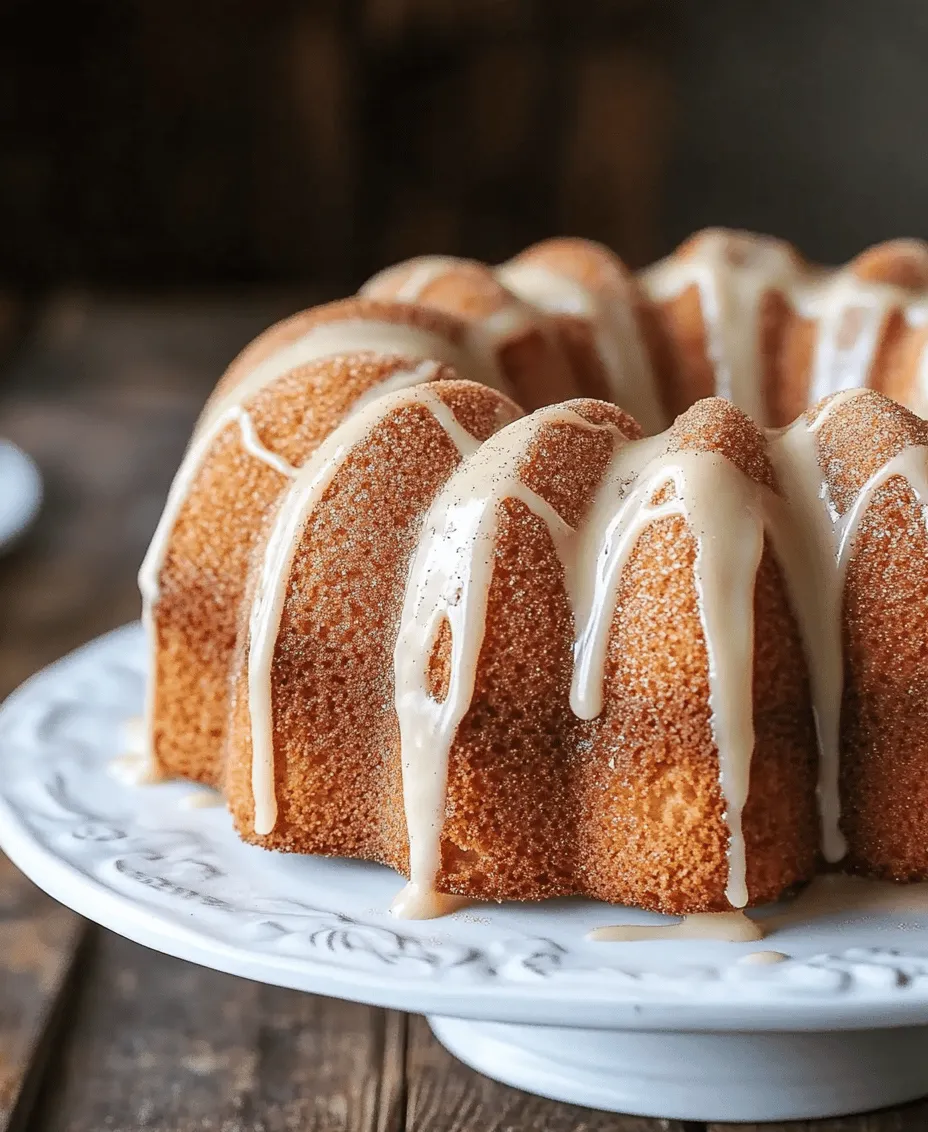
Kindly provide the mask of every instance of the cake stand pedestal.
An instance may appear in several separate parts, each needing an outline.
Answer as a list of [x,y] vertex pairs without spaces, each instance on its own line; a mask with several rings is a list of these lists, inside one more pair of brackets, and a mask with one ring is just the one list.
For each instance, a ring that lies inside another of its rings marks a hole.
[[476,1070],[505,1083],[556,1100],[634,1115],[709,1121],[754,1121],[803,1119],[859,1112],[909,1101],[928,1093],[928,1027],[824,1033],[680,1033],[600,1030],[518,1025],[429,1017],[434,1034],[455,1056]]
[[182,782],[135,788],[114,777],[110,764],[126,751],[125,722],[141,710],[144,647],[139,627],[132,625],[87,646],[34,678],[0,708],[0,845],[21,869],[53,897],[108,928],[167,954],[259,981],[428,1015],[438,1039],[462,1060],[491,1077],[548,1097],[615,1111],[696,1120],[769,1120],[837,1115],[892,1104],[928,1093],[928,915],[839,913],[778,928],[762,945],[790,957],[770,967],[745,961],[759,945],[682,940],[593,944],[587,932],[613,922],[649,923],[655,916],[581,900],[525,905],[475,906],[434,922],[398,922],[386,911],[400,881],[389,870],[355,862],[281,856],[240,843],[222,806],[203,808],[204,792]]

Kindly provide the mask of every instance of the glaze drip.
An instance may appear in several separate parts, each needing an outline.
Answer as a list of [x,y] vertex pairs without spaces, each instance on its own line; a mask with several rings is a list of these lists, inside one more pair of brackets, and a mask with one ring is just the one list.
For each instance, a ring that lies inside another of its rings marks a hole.
[[[229,402],[222,412],[215,415],[196,432],[186,452],[172,483],[165,506],[139,572],[138,582],[142,600],[141,618],[150,654],[151,672],[155,673],[157,640],[154,612],[160,596],[160,578],[169,544],[180,514],[207,455],[220,435],[231,425],[238,425],[243,450],[287,479],[296,474],[291,465],[268,449],[260,442],[251,419],[240,403]],[[144,718],[144,731],[146,738],[146,757],[149,761],[148,775],[154,779],[158,774],[152,746],[155,684],[153,674],[146,683]]]
[[[593,719],[601,712],[609,629],[624,568],[642,531],[666,517],[683,518],[696,546],[693,577],[708,663],[709,705],[729,837],[727,899],[736,908],[749,898],[741,814],[747,796],[754,737],[751,701],[754,584],[766,537],[779,563],[806,652],[820,757],[818,791],[824,854],[835,862],[845,853],[840,825],[839,748],[843,671],[841,620],[845,576],[863,518],[878,491],[897,476],[907,483],[921,508],[928,506],[928,446],[906,447],[873,474],[842,513],[834,503],[819,463],[817,435],[826,419],[870,380],[887,319],[898,308],[910,326],[928,326],[928,302],[899,286],[862,279],[851,266],[834,273],[808,269],[780,242],[729,233],[708,233],[685,252],[642,273],[641,292],[658,304],[696,288],[716,389],[760,421],[765,418],[760,330],[765,294],[778,291],[796,314],[817,324],[809,382],[812,397],[840,390],[814,418],[768,434],[767,450],[781,495],[757,484],[717,453],[670,450],[666,435],[631,443],[613,426],[593,424],[569,408],[544,409],[479,446],[432,389],[423,386],[443,363],[499,389],[504,385],[496,355],[500,341],[539,321],[536,311],[587,319],[614,396],[653,430],[662,417],[653,373],[633,306],[539,263],[515,261],[496,270],[496,278],[518,298],[468,326],[455,341],[435,331],[385,319],[347,318],[315,326],[253,367],[205,412],[178,472],[139,577],[149,645],[156,647],[154,612],[171,535],[208,452],[226,429],[236,426],[242,451],[289,482],[268,543],[249,620],[248,682],[256,833],[269,834],[276,824],[271,669],[294,553],[316,507],[345,458],[394,407],[424,404],[456,445],[464,461],[431,508],[410,570],[395,654],[396,701],[402,744],[403,788],[410,844],[411,881],[396,902],[398,915],[435,915],[457,907],[459,899],[437,892],[450,749],[473,696],[495,558],[500,508],[506,498],[520,502],[545,525],[561,564],[576,631],[570,704],[578,718]],[[399,355],[419,363],[370,390],[303,468],[295,468],[262,444],[244,404],[278,378],[321,358],[358,354]],[[519,478],[520,464],[538,431],[553,424],[610,434],[614,456],[585,516],[574,528]],[[429,658],[445,621],[451,636],[451,681],[443,701],[431,697],[426,684]],[[415,301],[427,286],[461,261],[436,256],[419,261],[398,290],[401,301]],[[928,351],[922,351],[915,398],[928,408]],[[151,679],[146,710],[150,737],[154,683]]]
[[826,860],[835,863],[845,855],[846,845],[840,826],[839,757],[840,721],[843,680],[843,659],[841,623],[843,580],[837,561],[834,521],[826,479],[819,466],[817,433],[830,415],[861,390],[832,397],[811,423],[802,417],[789,428],[768,434],[768,454],[789,507],[777,544],[777,553],[784,575],[806,654],[819,755],[817,794],[821,825],[822,850]]
[[[644,270],[639,277],[644,292],[657,304],[679,298],[689,287],[697,287],[707,342],[707,351],[715,374],[715,393],[732,401],[761,425],[769,422],[763,394],[764,375],[761,335],[764,296],[775,292],[803,319],[814,323],[814,348],[805,401],[811,405],[832,393],[869,385],[884,327],[892,311],[900,310],[910,328],[928,325],[928,301],[899,285],[860,278],[852,264],[836,271],[813,268],[801,262],[786,242],[742,232],[712,230],[702,233],[684,250]],[[928,408],[928,350],[923,347],[912,407],[922,415]]]
[[[707,357],[714,376],[714,393],[732,401],[761,425],[768,423],[762,333],[766,297],[776,293],[798,317],[814,325],[814,342],[804,398],[809,405],[835,392],[873,384],[874,365],[887,322],[894,310],[901,310],[909,327],[928,327],[928,300],[900,285],[863,278],[851,264],[833,272],[804,264],[786,242],[742,232],[717,229],[703,232],[684,249],[642,271],[637,277],[643,298],[656,306],[672,302],[694,287],[698,297]],[[649,435],[660,431],[667,423],[649,350],[644,338],[631,291],[614,281],[611,285],[590,285],[565,265],[527,255],[493,269],[498,282],[528,306],[523,319],[530,324],[532,312],[577,318],[588,322],[613,401],[631,412]],[[401,271],[405,277],[396,291],[397,300],[417,302],[430,284],[472,262],[451,257],[422,257],[378,274],[361,291],[373,294]],[[504,307],[499,328],[490,319],[471,323],[479,352],[491,366],[500,341],[512,334],[522,321],[515,308]],[[928,409],[928,348],[922,348],[912,406],[923,415]],[[480,338],[488,340],[481,351]]]
[[255,806],[254,829],[259,836],[273,832],[278,817],[275,787],[271,676],[273,658],[290,576],[292,560],[311,515],[350,452],[367,439],[378,425],[403,408],[420,404],[428,410],[463,455],[475,450],[479,442],[459,425],[453,413],[430,385],[419,385],[384,395],[353,414],[326,439],[299,473],[281,502],[268,539],[260,567],[249,623],[248,690],[252,748],[252,786]]
[[[480,316],[472,315],[466,319],[466,344],[468,353],[481,360],[484,369],[501,371],[499,350],[509,341],[526,332],[538,332],[546,338],[549,349],[560,355],[560,348],[553,328],[546,319],[539,318],[537,308],[521,298],[516,290],[500,286],[492,310]],[[376,298],[385,292],[392,295],[395,301],[413,303],[421,301],[423,294],[432,283],[463,269],[483,271],[492,279],[494,273],[476,262],[447,256],[424,256],[384,270],[373,277],[361,288],[360,294]],[[566,358],[561,363],[566,367]]]
[[[668,451],[667,435],[630,443],[613,426],[593,425],[573,412],[546,409],[503,430],[463,464],[433,505],[409,577],[395,658],[397,705],[402,740],[405,801],[410,842],[411,879],[398,904],[405,915],[436,900],[449,752],[472,699],[493,569],[500,503],[507,498],[519,500],[545,524],[564,570],[565,589],[574,614],[576,636],[570,702],[577,717],[594,720],[602,711],[606,648],[621,575],[642,530],[671,515],[684,518],[696,544],[694,580],[707,655],[711,720],[729,835],[727,898],[734,909],[748,904],[746,849],[740,818],[748,795],[754,738],[752,698],[754,585],[767,536],[781,568],[807,655],[820,759],[818,796],[825,856],[838,861],[845,851],[839,824],[838,749],[843,670],[840,617],[844,575],[858,525],[877,489],[897,474],[906,478],[920,502],[928,503],[928,449],[907,448],[871,477],[843,517],[833,509],[818,462],[816,434],[829,415],[858,392],[848,392],[833,398],[810,424],[804,420],[769,437],[768,449],[786,498],[757,483],[716,452]],[[519,466],[533,439],[551,423],[609,432],[613,438],[614,456],[584,520],[575,530],[519,479]],[[443,620],[451,630],[451,679],[444,701],[435,701],[425,684],[428,660]],[[669,483],[674,488],[668,499],[660,491]]]
[[497,268],[497,276],[502,283],[526,302],[550,315],[565,315],[582,318],[589,322],[599,358],[605,372],[611,399],[634,415],[646,433],[656,433],[664,427],[666,420],[658,395],[655,376],[630,303],[617,295],[606,295],[585,286],[575,279],[540,264],[516,261]]
[[[747,904],[746,864],[741,815],[747,796],[754,739],[752,711],[754,581],[763,546],[768,491],[714,452],[667,452],[667,436],[630,444],[614,426],[593,424],[564,408],[543,410],[502,430],[461,466],[434,502],[410,571],[395,654],[396,705],[401,735],[411,880],[401,902],[404,909],[432,900],[438,875],[450,748],[473,695],[495,557],[500,506],[506,498],[520,501],[545,524],[562,565],[577,634],[571,705],[578,717],[591,720],[601,713],[606,647],[621,572],[641,532],[652,523],[674,515],[684,517],[697,544],[694,577],[707,652],[713,735],[719,751],[720,780],[729,831],[729,878],[725,893],[734,908]],[[575,530],[520,479],[520,467],[531,444],[545,427],[556,424],[609,433],[615,446],[614,458],[585,520]],[[449,625],[451,640],[450,683],[443,701],[434,700],[427,686],[428,661],[443,621]],[[669,501],[653,505],[654,495],[668,483],[675,489]]]
[[787,291],[798,278],[798,265],[788,247],[779,241],[763,238],[744,240],[728,232],[714,231],[703,234],[689,255],[672,257],[645,271],[641,277],[643,289],[655,302],[676,298],[693,285],[698,289],[707,342],[707,352],[715,373],[715,394],[730,400],[758,422],[766,422],[766,409],[762,394],[763,367],[760,352],[760,319],[762,299],[771,290]]
[[393,356],[414,361],[431,360],[454,367],[458,374],[502,391],[507,391],[505,380],[495,363],[477,357],[442,333],[404,322],[355,317],[314,324],[300,338],[274,352],[247,372],[229,392],[208,406],[200,425],[200,430],[227,410],[231,404],[241,404],[255,393],[297,369],[323,359],[368,353],[381,357]]
[[[506,383],[494,361],[456,344],[444,334],[406,323],[356,317],[317,323],[295,341],[275,351],[251,369],[223,395],[207,405],[171,485],[166,503],[138,574],[138,582],[142,600],[141,618],[150,652],[150,678],[146,681],[144,714],[151,775],[158,773],[154,753],[154,717],[157,673],[156,654],[158,643],[155,611],[160,595],[160,578],[174,529],[204,462],[219,437],[230,424],[238,423],[242,447],[247,453],[287,478],[294,478],[297,470],[261,444],[244,405],[255,395],[295,369],[326,358],[371,353],[380,357],[395,356],[421,362],[414,370],[395,373],[378,388],[375,395],[430,379],[439,364],[457,366],[460,374],[501,390]],[[366,404],[370,397],[361,397],[360,405]]]
[[[400,726],[404,798],[410,853],[410,882],[393,906],[396,913],[411,917],[435,915],[431,910],[440,896],[434,884],[440,867],[440,835],[443,822],[449,752],[456,732],[472,701],[494,561],[499,507],[504,499],[517,499],[548,526],[556,543],[565,544],[572,531],[548,503],[522,483],[518,470],[529,444],[547,424],[568,422],[586,429],[596,428],[569,409],[555,408],[540,411],[499,431],[460,467],[436,499],[425,520],[419,545],[411,564],[394,658],[396,708]],[[428,663],[443,622],[449,625],[451,638],[451,679],[444,699],[437,701],[426,686]]]
[[833,503],[826,478],[819,465],[817,434],[833,413],[865,391],[849,390],[830,398],[811,422],[802,417],[791,426],[768,434],[768,451],[788,506],[773,530],[776,553],[782,568],[806,654],[819,751],[818,801],[822,827],[822,850],[827,861],[836,863],[846,854],[846,843],[840,828],[840,725],[843,679],[842,618],[844,583],[858,528],[877,491],[894,476],[904,478],[922,506],[928,505],[928,447],[908,446],[873,474],[842,515]]

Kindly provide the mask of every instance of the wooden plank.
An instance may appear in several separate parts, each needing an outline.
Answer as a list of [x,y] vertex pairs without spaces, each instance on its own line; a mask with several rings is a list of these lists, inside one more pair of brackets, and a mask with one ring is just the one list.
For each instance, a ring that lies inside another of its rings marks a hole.
[[0,1132],[17,1127],[26,1127],[25,1121],[47,1052],[53,1039],[84,928],[81,920],[42,894],[0,854]]
[[713,1123],[708,1126],[707,1132],[923,1132],[928,1126],[928,1101],[921,1101],[912,1104],[867,1114],[822,1120],[777,1123],[745,1124]]
[[393,1132],[401,1127],[403,1018],[373,1008],[266,986],[228,976],[144,950],[110,933],[101,932],[88,960],[75,1001],[72,1026],[55,1067],[44,1083],[42,1099],[30,1124],[30,1132],[135,1132],[309,1132]]
[[441,1046],[422,1017],[412,1015],[410,1019],[406,1065],[408,1094],[406,1128],[412,1132],[545,1132],[697,1132],[703,1125],[603,1113],[567,1104],[549,1101],[493,1081],[466,1067]]

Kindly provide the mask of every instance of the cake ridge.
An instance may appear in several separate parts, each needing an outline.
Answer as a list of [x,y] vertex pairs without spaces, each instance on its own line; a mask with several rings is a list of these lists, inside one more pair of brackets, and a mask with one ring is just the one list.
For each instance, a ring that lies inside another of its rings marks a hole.
[[[438,904],[435,880],[439,871],[441,826],[449,752],[460,724],[471,705],[493,571],[499,508],[505,500],[517,500],[545,525],[563,564],[567,561],[566,546],[573,532],[555,509],[520,479],[518,466],[540,431],[555,424],[596,431],[607,427],[587,421],[567,404],[539,410],[499,431],[462,463],[439,494],[424,521],[422,536],[410,566],[394,657],[396,697],[410,853],[410,881],[393,906],[403,915],[430,915]],[[449,626],[451,643],[450,679],[440,701],[430,694],[427,683],[428,661],[443,622]]]
[[[430,385],[417,384],[411,388],[394,390],[355,410],[317,449],[282,500],[264,550],[258,573],[258,581],[249,620],[248,679],[252,745],[252,778],[255,803],[254,829],[261,836],[272,832],[278,816],[273,781],[273,732],[271,701],[271,668],[290,569],[299,539],[315,505],[334,478],[343,458],[357,445],[363,442],[377,425],[401,409],[420,406],[428,410],[463,455],[476,449],[479,442],[458,423],[453,413]],[[419,377],[414,370],[408,376]]]
[[633,310],[623,293],[628,284],[620,275],[595,289],[558,271],[547,261],[550,244],[541,244],[496,269],[497,278],[527,302],[535,305],[549,313],[576,314],[588,320],[592,329],[597,353],[603,365],[609,399],[626,408],[639,421],[646,432],[656,432],[667,422],[659,402],[654,376]]
[[294,342],[274,352],[248,372],[227,398],[222,398],[211,412],[221,413],[228,402],[238,403],[252,393],[300,367],[330,357],[370,352],[420,360],[434,360],[456,367],[463,373],[479,367],[479,378],[483,383],[504,392],[508,391],[505,380],[495,365],[470,357],[448,337],[436,331],[402,322],[384,319],[376,321],[355,317],[317,323]]

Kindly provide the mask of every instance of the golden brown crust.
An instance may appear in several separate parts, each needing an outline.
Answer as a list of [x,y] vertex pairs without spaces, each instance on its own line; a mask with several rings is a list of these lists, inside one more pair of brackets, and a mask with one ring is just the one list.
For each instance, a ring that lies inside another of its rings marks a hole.
[[896,239],[875,245],[859,254],[849,265],[852,272],[860,279],[868,282],[883,283],[914,291],[923,291],[928,288],[928,245],[924,241],[913,239]]
[[294,343],[317,325],[357,319],[402,324],[434,332],[459,347],[463,346],[466,336],[466,326],[461,320],[443,312],[405,304],[360,297],[353,297],[310,308],[283,319],[263,332],[243,349],[225,371],[206,404],[204,414],[221,401],[250,373],[262,362],[279,350]]
[[[841,729],[842,827],[849,843],[848,867],[861,873],[899,880],[928,880],[928,671],[925,653],[925,626],[928,622],[928,535],[923,508],[904,479],[896,477],[877,490],[861,524],[846,575],[843,616],[845,676]],[[844,512],[870,476],[909,445],[928,446],[928,423],[877,393],[867,393],[835,409],[820,430],[820,459],[835,505]]]
[[[595,241],[564,237],[546,240],[529,247],[512,261],[513,265],[530,264],[547,268],[585,287],[607,306],[611,304],[628,305],[651,365],[659,401],[669,420],[676,415],[672,385],[675,373],[675,361],[672,341],[667,337],[656,307],[647,299],[634,275],[610,249]],[[611,399],[609,378],[596,344],[593,327],[587,317],[563,314],[554,317],[563,347],[570,361],[580,392],[589,397],[607,400]]]
[[775,490],[777,486],[775,473],[767,455],[764,436],[750,418],[729,402],[719,398],[711,397],[697,402],[676,420],[669,432],[670,450],[715,452],[723,456],[754,481]]
[[[480,334],[491,335],[494,319],[503,327],[494,346],[499,364],[516,399],[530,411],[576,395],[580,391],[552,320],[519,300],[501,285],[488,267],[475,261],[448,259],[437,272],[415,291],[414,302],[424,308],[451,315],[477,327]],[[423,261],[413,260],[400,264],[370,281],[364,289],[368,297],[395,301],[400,299]]]
[[[485,628],[471,704],[459,728],[449,757],[449,801],[442,836],[442,870],[437,882],[442,889],[494,899],[536,899],[584,891],[577,877],[577,805],[573,771],[578,720],[570,709],[569,696],[573,658],[573,621],[564,586],[563,569],[545,524],[520,501],[505,500],[501,503]],[[606,431],[592,431],[567,422],[543,426],[520,461],[519,478],[572,523],[586,511],[612,456],[612,439]],[[640,433],[634,420],[614,406],[579,399],[564,406],[595,424],[609,423],[631,438]]]
[[[407,571],[425,511],[456,465],[460,454],[433,414],[420,403],[396,408],[344,456],[332,481],[312,513],[298,545],[290,573],[272,670],[275,765],[279,817],[273,833],[261,839],[254,834],[249,709],[245,649],[239,654],[234,715],[229,737],[226,792],[237,828],[247,840],[289,851],[370,858],[404,869],[407,851],[400,781],[399,738],[393,706],[392,656]],[[499,393],[469,382],[447,381],[435,388],[463,427],[482,440],[519,413],[517,408]]]
[[715,369],[709,358],[707,338],[698,286],[693,285],[688,287],[676,298],[654,305],[655,316],[654,322],[672,360],[665,381],[663,400],[671,419],[675,418],[697,400],[713,396],[715,392]]
[[[157,672],[155,681],[154,754],[163,771],[210,784],[219,782],[229,707],[229,676],[253,550],[289,481],[286,477],[249,454],[243,446],[239,426],[231,421],[216,437],[195,476],[173,530],[160,574],[160,597],[155,611]],[[364,356],[316,362],[289,373],[244,403],[258,438],[271,452],[299,468],[344,417],[356,400],[393,374],[415,365],[404,359]],[[453,376],[451,369],[440,366],[432,377],[441,380]]]
[[[918,240],[893,240],[868,248],[848,264],[845,272],[864,284],[898,289],[898,296],[887,295],[888,312],[877,328],[871,362],[860,383],[885,393],[905,404],[922,404],[918,381],[919,365],[928,341],[928,331],[922,320],[908,321],[904,305],[928,295],[928,245]],[[761,294],[757,323],[757,340],[762,398],[770,427],[783,427],[797,418],[808,405],[821,323],[773,285]],[[686,409],[693,401],[716,393],[715,366],[710,356],[706,322],[698,287],[692,283],[677,296],[653,303],[649,318],[659,329],[660,347],[669,358],[662,369],[665,404],[672,418]],[[747,233],[710,228],[687,239],[673,254],[670,260],[689,261],[709,239],[725,238],[725,257],[734,269],[749,259],[757,237]],[[839,347],[847,348],[864,331],[864,309],[847,298],[835,336]],[[827,281],[833,273],[806,263],[793,247],[777,242],[791,257],[800,279]]]
[[[607,656],[605,710],[587,729],[580,748],[582,819],[580,830],[585,889],[597,897],[667,912],[721,911],[726,908],[728,830],[719,784],[718,753],[711,733],[707,660],[693,573],[696,545],[682,518],[668,518],[652,525],[641,534],[621,580]],[[750,904],[766,902],[813,873],[817,854],[818,828],[814,799],[816,752],[805,663],[799,636],[777,565],[768,547],[760,565],[755,592],[754,750],[749,798],[743,814]],[[671,434],[680,447],[720,452],[758,482],[772,487],[774,480],[760,433],[744,414],[725,402],[712,398],[697,405],[677,421]]]

